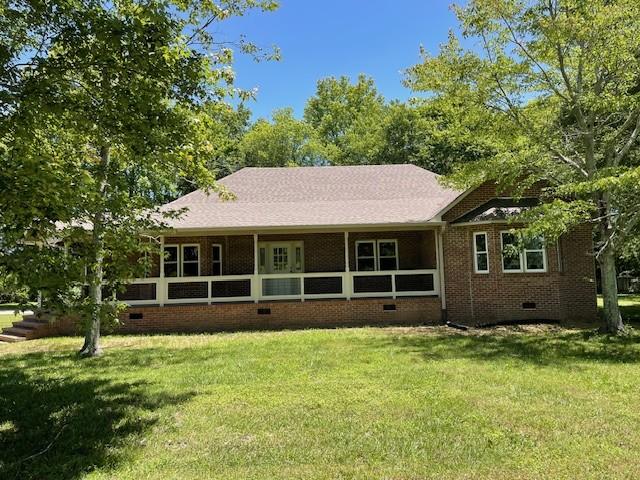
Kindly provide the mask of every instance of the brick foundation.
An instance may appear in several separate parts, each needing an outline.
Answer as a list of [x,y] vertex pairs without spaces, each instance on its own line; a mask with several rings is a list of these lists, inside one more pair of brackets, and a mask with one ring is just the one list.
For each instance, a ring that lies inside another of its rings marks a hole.
[[[415,297],[417,298],[379,299],[332,300],[293,302],[233,303],[209,305],[179,305],[160,307],[131,307],[122,315],[119,333],[152,333],[228,331],[254,329],[273,329],[381,325],[407,325],[438,324],[441,320],[441,305],[439,297]],[[384,306],[394,305],[396,310],[385,310]],[[261,314],[257,312],[269,309],[271,314]],[[143,318],[134,318],[141,314]]]

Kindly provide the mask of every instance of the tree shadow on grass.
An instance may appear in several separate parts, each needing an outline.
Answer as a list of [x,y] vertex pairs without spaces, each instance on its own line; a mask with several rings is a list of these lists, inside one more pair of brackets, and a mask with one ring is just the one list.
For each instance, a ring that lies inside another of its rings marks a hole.
[[67,356],[36,353],[17,357],[3,357],[0,366],[0,479],[76,479],[95,469],[115,467],[133,453],[136,439],[155,424],[163,407],[185,402],[193,394],[173,395],[149,393],[150,385],[145,382],[124,383],[110,380],[106,375],[85,375],[81,378],[74,378],[72,373],[57,365],[55,361]]
[[472,331],[463,333],[447,332],[438,333],[429,331],[407,335],[403,334],[390,334],[381,340],[384,345],[411,351],[420,355],[426,360],[467,359],[482,361],[493,361],[498,359],[515,360],[538,365],[560,365],[575,364],[580,362],[625,363],[640,363],[640,335],[636,334],[617,338],[598,335],[584,331],[534,333],[518,332],[517,330],[508,332],[490,331]]

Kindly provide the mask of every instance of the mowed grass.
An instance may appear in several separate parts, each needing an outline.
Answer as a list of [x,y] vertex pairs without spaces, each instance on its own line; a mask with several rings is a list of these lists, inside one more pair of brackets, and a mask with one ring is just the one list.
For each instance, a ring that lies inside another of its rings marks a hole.
[[443,327],[426,328],[347,329],[178,336],[106,336],[102,358],[78,360],[74,353],[81,343],[79,338],[46,339],[0,346],[0,479],[289,479],[378,479],[439,479],[640,478],[640,336],[634,334],[614,339],[577,330],[519,328],[461,332]]
[[2,312],[4,313],[0,313],[0,332],[3,328],[7,327],[11,327],[14,321],[15,322],[19,321],[23,318],[21,314],[16,314],[12,312],[10,313],[6,313]]
[[[619,295],[619,303],[622,315],[625,322],[630,324],[636,328],[640,327],[640,294],[633,294],[629,295]],[[598,306],[601,310],[603,306],[603,301],[602,296],[598,296]]]

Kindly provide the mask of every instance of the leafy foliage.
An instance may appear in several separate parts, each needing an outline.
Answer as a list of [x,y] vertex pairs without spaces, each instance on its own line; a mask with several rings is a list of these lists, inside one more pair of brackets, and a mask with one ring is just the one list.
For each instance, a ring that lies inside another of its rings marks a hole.
[[602,270],[605,311],[610,330],[621,330],[615,292],[615,256],[639,233],[640,217],[636,202],[640,192],[638,139],[640,127],[640,5],[634,0],[599,1],[584,0],[474,0],[456,10],[468,49],[453,34],[435,57],[423,51],[423,61],[408,71],[407,84],[417,91],[429,92],[454,120],[450,131],[453,136],[470,128],[494,154],[480,161],[459,165],[449,181],[467,187],[487,181],[496,182],[500,188],[520,190],[535,184],[546,185],[546,197],[562,199],[529,213],[530,233],[544,233],[550,241],[578,224],[588,222],[594,225],[597,237],[596,254]]
[[295,119],[290,109],[275,111],[271,122],[260,118],[248,131],[241,142],[245,166],[275,166],[389,164],[412,163],[439,173],[449,173],[454,163],[473,161],[487,156],[491,146],[481,143],[474,134],[472,125],[452,136],[452,121],[456,121],[447,110],[449,106],[430,99],[416,100],[406,104],[398,101],[387,102],[377,90],[372,78],[361,75],[353,84],[348,77],[329,77],[318,81],[316,94],[308,99],[302,120]]
[[292,109],[287,108],[274,111],[272,122],[261,119],[254,123],[241,140],[240,147],[244,165],[260,167],[307,166],[318,165],[324,163],[323,149],[315,135],[315,131],[305,122],[294,118]]
[[[36,2],[4,0],[0,5],[2,34],[0,38],[0,94],[4,103],[0,113],[0,183],[3,193],[0,204],[4,265],[18,275],[31,276],[18,245],[26,240],[37,242],[36,258],[52,259],[38,265],[51,268],[31,284],[40,289],[59,270],[60,286],[73,287],[87,283],[91,293],[85,301],[95,330],[87,338],[98,339],[96,329],[103,312],[102,284],[114,291],[137,272],[139,265],[130,259],[154,247],[154,237],[164,225],[164,219],[180,212],[161,212],[155,205],[174,193],[180,182],[190,181],[211,191],[217,190],[210,164],[229,146],[220,140],[231,127],[219,127],[232,114],[226,102],[230,95],[247,96],[233,87],[233,50],[215,43],[210,26],[252,8],[272,11],[277,4],[269,0],[225,0],[217,3],[163,0],[71,1]],[[88,275],[79,275],[70,248],[81,252]],[[257,48],[243,40],[239,46],[243,51],[258,54]],[[51,290],[48,300],[53,301],[58,295]]]

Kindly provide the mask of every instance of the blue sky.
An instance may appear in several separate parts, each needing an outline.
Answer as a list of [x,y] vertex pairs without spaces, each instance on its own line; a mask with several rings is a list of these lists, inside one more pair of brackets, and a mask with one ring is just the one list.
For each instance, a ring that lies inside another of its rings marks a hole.
[[249,40],[261,46],[277,45],[281,49],[282,61],[257,63],[245,56],[236,57],[237,86],[247,89],[257,87],[258,99],[247,104],[256,117],[268,117],[273,109],[289,106],[293,107],[296,115],[301,116],[306,99],[314,93],[317,80],[324,77],[346,75],[354,79],[361,72],[373,77],[380,92],[388,99],[407,99],[411,94],[402,84],[402,70],[418,62],[420,44],[433,53],[437,52],[438,46],[446,41],[448,31],[456,26],[455,16],[449,7],[451,0],[280,0],[280,8],[272,13],[252,12],[244,17],[232,19],[217,26],[218,33],[226,40],[237,39],[239,34],[246,34]]

